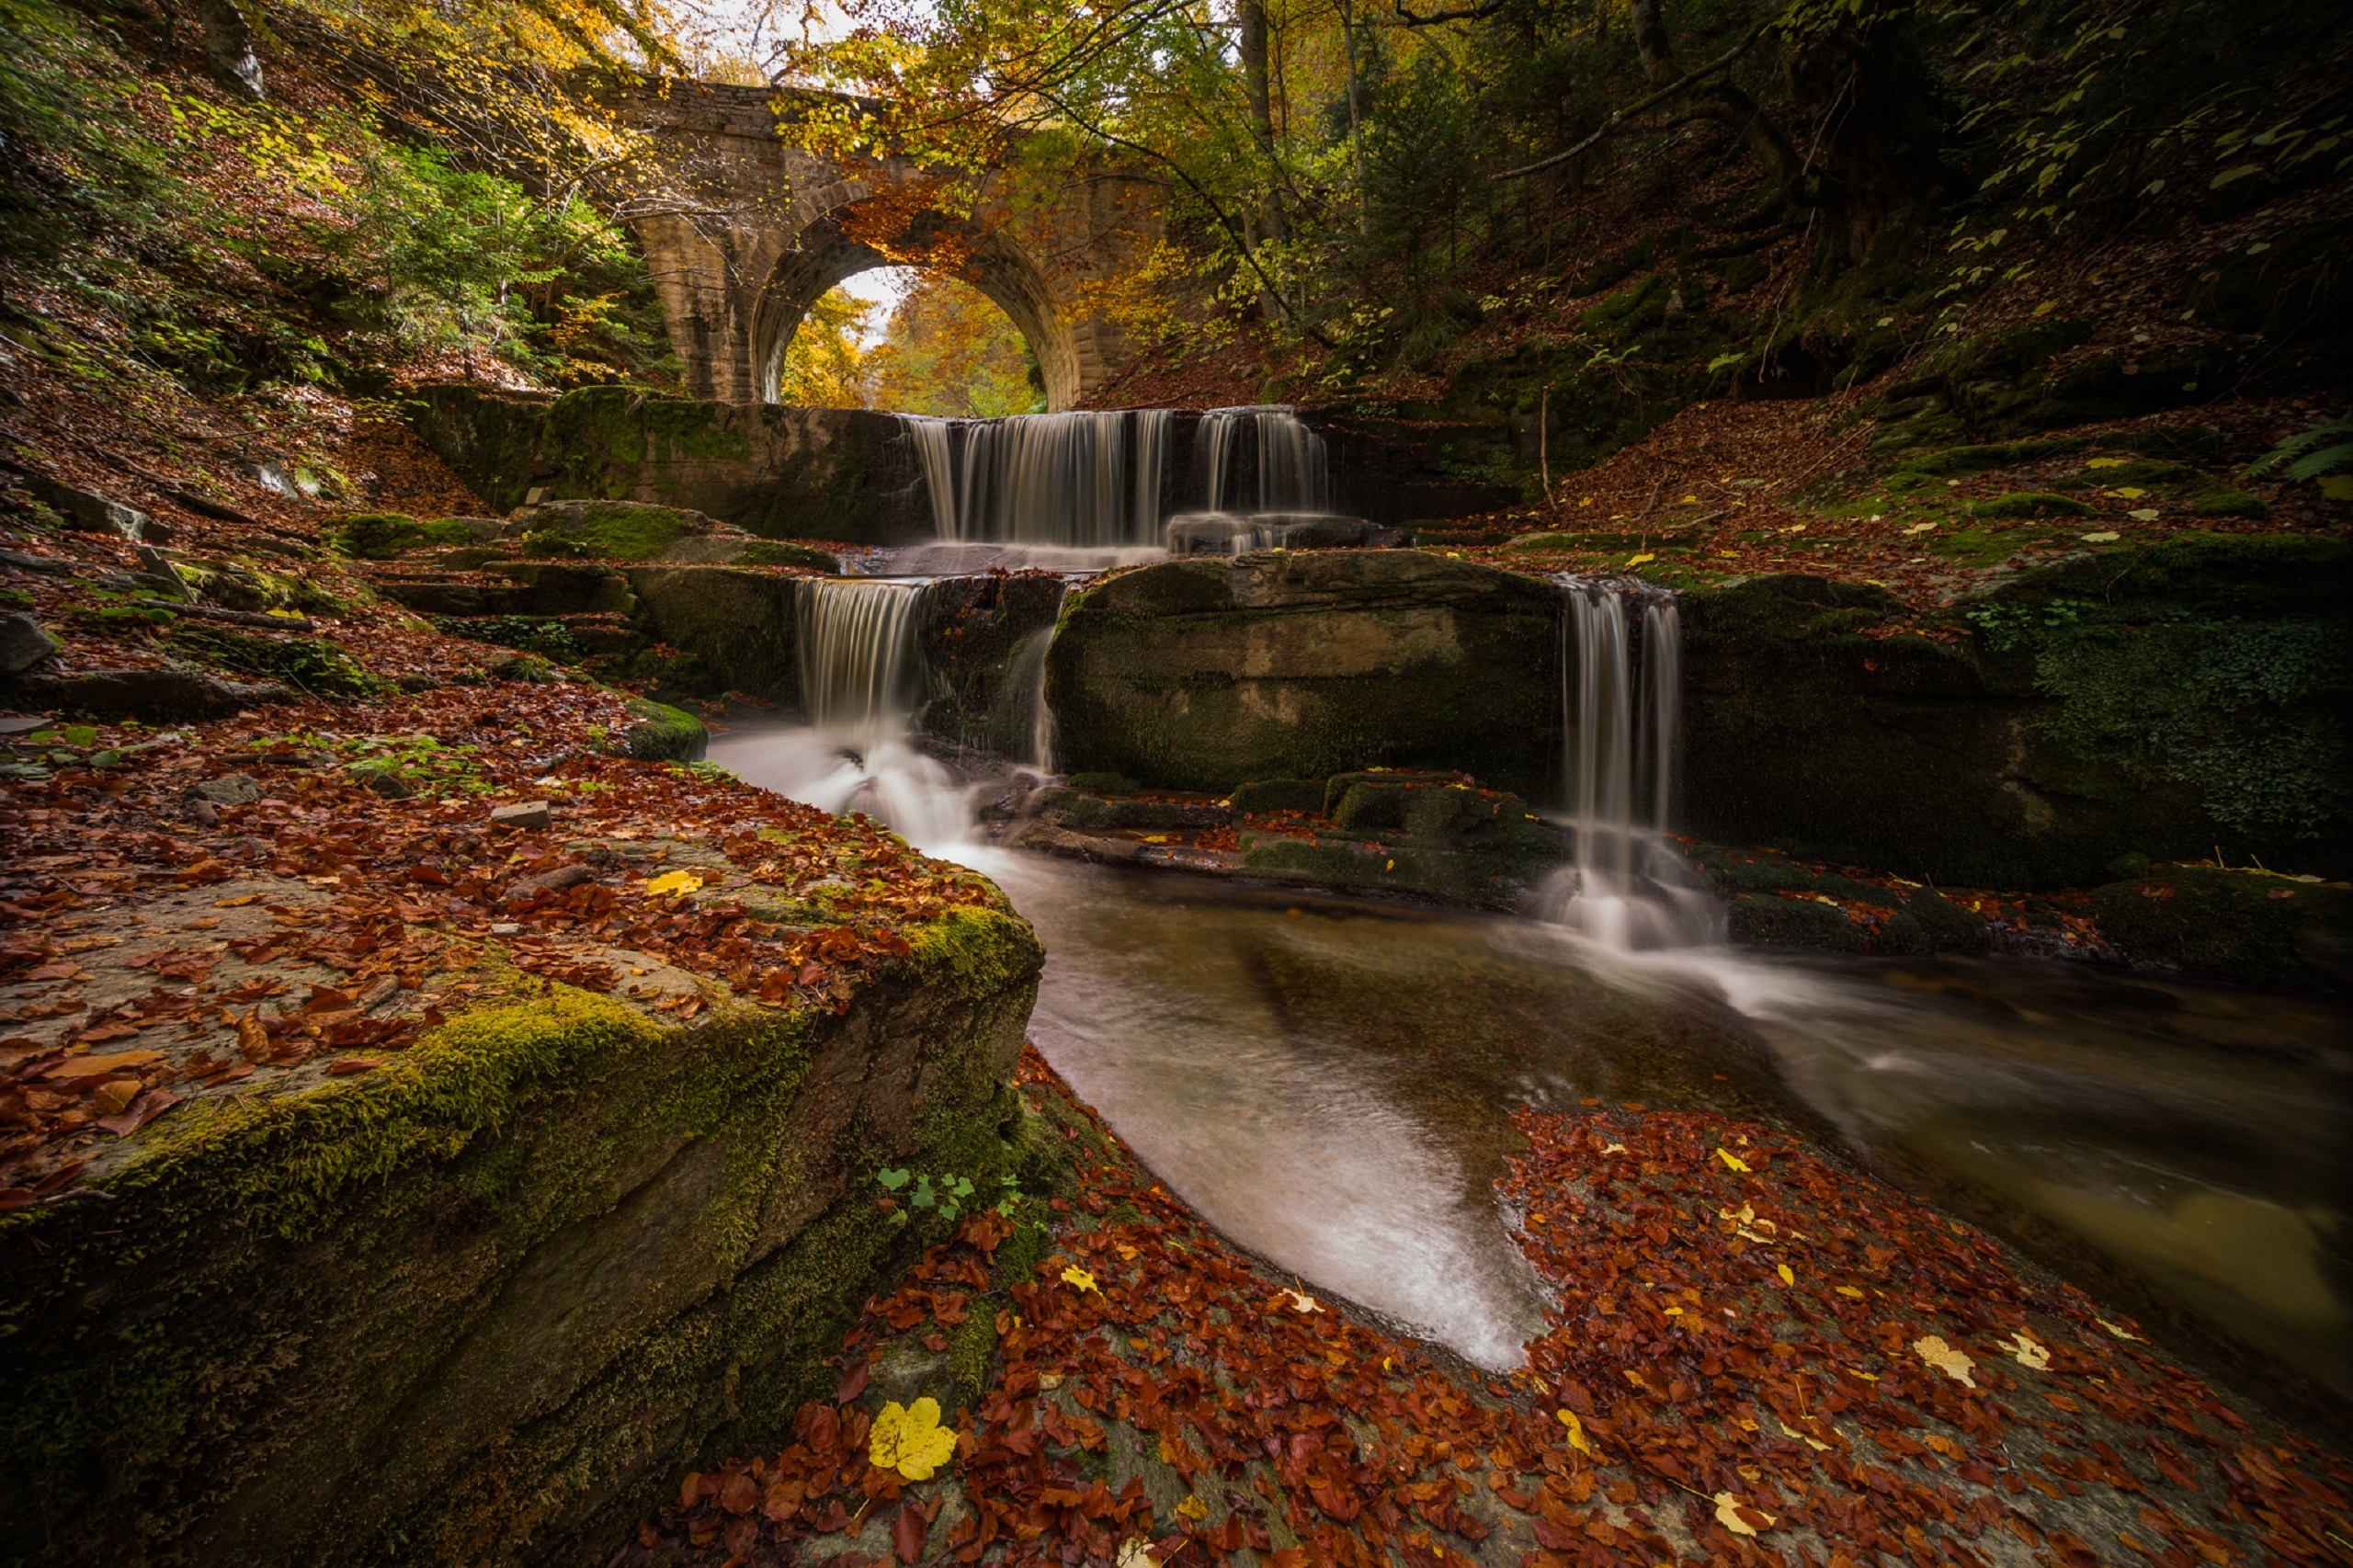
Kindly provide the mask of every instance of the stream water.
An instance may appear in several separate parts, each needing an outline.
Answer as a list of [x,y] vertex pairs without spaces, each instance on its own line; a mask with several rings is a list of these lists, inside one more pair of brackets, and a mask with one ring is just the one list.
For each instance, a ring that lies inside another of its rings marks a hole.
[[[990,874],[1038,928],[1049,952],[1031,1036],[1052,1062],[1169,1186],[1230,1237],[1300,1278],[1495,1369],[1515,1365],[1545,1305],[1509,1237],[1492,1187],[1515,1145],[1514,1108],[1572,1108],[1586,1096],[1788,1114],[1845,1142],[1908,1184],[1997,1227],[2123,1310],[2153,1311],[2227,1360],[2234,1341],[2353,1399],[2353,1220],[2343,1142],[2353,1119],[2353,1013],[2327,999],[2258,994],[2031,960],[1811,960],[1727,948],[1717,906],[1662,835],[1673,800],[1677,626],[1671,597],[1571,579],[1563,583],[1563,719],[1572,736],[1561,795],[1576,857],[1525,916],[1448,911],[1164,873],[1108,870],[986,846],[971,825],[982,791],[912,742],[918,683],[908,647],[918,583],[813,583],[803,606],[802,678],[813,724],[739,729],[715,737],[710,756],[750,781],[835,812],[868,811],[926,850]],[[1033,528],[1018,506],[968,530],[977,495],[1023,493],[984,461],[991,435],[935,429],[941,487],[987,471],[940,519],[943,540],[1142,547],[1135,454],[1151,443],[1150,425],[1092,416],[1032,446],[1065,470],[1089,469],[1094,522],[1076,531]],[[1275,422],[1245,410],[1217,440],[1254,433],[1275,456],[1252,473],[1311,460]],[[1197,442],[1211,502],[1231,502],[1229,455]]]

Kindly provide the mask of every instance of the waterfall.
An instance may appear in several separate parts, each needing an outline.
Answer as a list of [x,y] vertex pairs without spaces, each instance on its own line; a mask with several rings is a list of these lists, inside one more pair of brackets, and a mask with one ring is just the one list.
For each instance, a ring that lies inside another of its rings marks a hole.
[[1167,410],[1053,413],[997,419],[948,419],[900,415],[900,424],[914,446],[926,487],[937,538],[943,541],[1086,547],[1156,545],[1160,540],[1162,492],[1174,415]]
[[1049,625],[1026,636],[1008,659],[1001,702],[1006,712],[1017,716],[1004,732],[1012,742],[1017,760],[1049,773],[1053,767],[1053,722],[1046,693],[1046,661],[1058,628]]
[[1278,512],[1324,512],[1329,509],[1330,486],[1324,442],[1285,404],[1212,409],[1202,414],[1195,437],[1195,467],[1200,482],[1201,506],[1207,511]]
[[860,753],[908,733],[918,699],[919,659],[915,646],[920,593],[914,585],[881,580],[803,579],[797,584],[798,651],[802,699],[812,724],[828,738]]
[[1679,720],[1679,610],[1672,595],[1620,581],[1566,575],[1559,579],[1563,601],[1559,634],[1564,745],[1563,796],[1574,837],[1574,861],[1548,884],[1544,899],[1546,917],[1611,948],[1636,949],[1705,945],[1721,939],[1721,917],[1714,902],[1666,837]]

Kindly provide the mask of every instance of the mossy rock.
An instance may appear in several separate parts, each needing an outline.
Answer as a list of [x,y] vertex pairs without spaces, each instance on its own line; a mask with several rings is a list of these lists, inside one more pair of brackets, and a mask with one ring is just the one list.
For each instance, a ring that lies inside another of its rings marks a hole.
[[1325,781],[1319,779],[1269,779],[1245,782],[1235,787],[1230,796],[1232,810],[1237,815],[1287,812],[1321,812],[1325,796]]
[[2097,887],[2092,895],[2096,919],[2102,933],[2133,958],[2228,979],[2269,983],[2353,983],[2353,891],[2247,871],[2179,866]]
[[1733,899],[1728,912],[1728,932],[1734,941],[1746,944],[1859,953],[1868,949],[1868,936],[1839,907],[1805,899],[1790,899],[1772,894],[1742,894]]
[[797,567],[839,575],[842,570],[840,560],[831,553],[796,543],[779,540],[756,540],[742,547],[735,562],[745,565]]
[[1066,608],[1046,663],[1059,754],[1074,771],[1114,771],[1156,788],[1226,792],[1250,778],[1321,778],[1373,766],[1462,768],[1502,788],[1533,791],[1550,787],[1559,733],[1557,594],[1548,584],[1422,551],[1263,553],[1233,561],[1176,560],[1108,579]]
[[789,1441],[791,1411],[835,1386],[824,1360],[869,1294],[938,1232],[879,1223],[866,1186],[878,1165],[915,1163],[995,1180],[1009,1167],[1020,1102],[1009,1085],[1041,956],[1026,925],[998,908],[970,908],[911,932],[912,953],[856,990],[847,1014],[724,1004],[684,1026],[568,986],[456,1017],[375,1071],[275,1094],[202,1095],[108,1150],[104,1200],[48,1204],[0,1216],[0,1368],[11,1394],[1,1415],[0,1544],[9,1556],[60,1562],[515,1563],[597,1561],[688,1467]]
[[1523,900],[1569,857],[1564,838],[1508,793],[1477,789],[1461,776],[1382,770],[1337,775],[1324,785],[1324,810],[1337,829],[1335,836],[1303,839],[1287,835],[1243,835],[1244,865],[1252,871],[1283,874],[1344,890],[1404,892],[1485,907],[1511,907]]
[[2191,509],[2196,515],[2207,517],[2232,517],[2261,520],[2268,516],[2268,504],[2251,493],[2230,487],[2218,485],[2200,492],[2193,500]]
[[338,553],[361,559],[382,560],[428,546],[457,547],[477,542],[470,519],[451,517],[426,523],[407,515],[388,513],[359,513],[342,516],[327,524],[326,537]]
[[2229,853],[2341,876],[2353,868],[2353,546],[2312,535],[2184,535],[2024,571],[1958,613],[1973,635],[1960,646],[1919,635],[1866,635],[1904,612],[1893,597],[1864,586],[1788,575],[1683,594],[1687,695],[1680,823],[1718,842],[1774,844],[1805,858],[1881,867],[1918,881],[2027,889],[2093,884],[2127,850],[2183,858],[2222,844]]
[[525,531],[517,542],[526,556],[566,556],[603,560],[646,561],[657,559],[681,540],[708,533],[714,525],[703,513],[626,501],[552,501],[524,513]]
[[2082,437],[2049,437],[1951,448],[1906,461],[1900,472],[1936,477],[1953,477],[2015,467],[2081,450],[2091,443]]
[[1996,518],[2096,516],[2097,508],[2071,497],[2051,493],[2017,492],[1971,503],[1965,510],[1973,517]]
[[684,710],[642,699],[632,699],[627,708],[632,722],[620,735],[620,750],[638,760],[693,762],[704,757],[710,733],[703,721]]

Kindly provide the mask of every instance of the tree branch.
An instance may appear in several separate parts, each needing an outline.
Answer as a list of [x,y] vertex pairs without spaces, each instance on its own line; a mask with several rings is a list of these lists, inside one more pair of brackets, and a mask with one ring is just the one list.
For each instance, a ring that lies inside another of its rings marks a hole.
[[1582,153],[1615,131],[1625,121],[1689,89],[1692,85],[1729,67],[1778,25],[1779,17],[1759,26],[1713,62],[1688,73],[1648,97],[1612,114],[1597,130],[1568,149],[1529,164],[1491,175],[1490,179],[1498,181],[1520,177],[1557,165]]
[[1506,0],[1487,0],[1483,4],[1464,9],[1435,13],[1427,16],[1418,15],[1407,9],[1401,0],[1395,9],[1400,20],[1408,28],[1423,28],[1461,20],[1483,20],[1499,14],[1505,7]]

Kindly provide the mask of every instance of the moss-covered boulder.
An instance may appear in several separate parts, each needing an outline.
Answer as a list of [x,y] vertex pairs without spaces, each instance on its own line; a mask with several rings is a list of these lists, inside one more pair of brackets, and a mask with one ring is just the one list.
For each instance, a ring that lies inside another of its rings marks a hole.
[[626,569],[635,603],[635,626],[642,634],[687,656],[666,662],[658,672],[666,684],[692,692],[712,694],[737,690],[777,700],[799,701],[797,579],[719,566],[651,565]]
[[871,412],[731,403],[672,397],[627,387],[583,388],[551,399],[454,382],[418,388],[406,403],[409,422],[450,468],[497,506],[512,509],[540,490],[547,500],[622,501],[697,511],[766,537],[900,544],[931,537],[932,523],[916,461],[894,415]]
[[1768,844],[1809,858],[1885,867],[1920,881],[2026,889],[2096,883],[2123,853],[2184,859],[2222,846],[2227,857],[2341,876],[2353,857],[2353,546],[2307,536],[2211,535],[2081,557],[2017,577],[1959,611],[1956,640],[1900,630],[1912,618],[1892,593],[1800,575],[1762,578],[1683,595],[1687,691],[1681,822],[1710,839]]
[[2094,911],[2101,932],[2135,960],[2256,983],[2353,983],[2353,889],[2243,870],[2182,866],[2163,868],[2094,890]]
[[659,558],[681,541],[710,533],[714,524],[706,515],[688,509],[623,501],[576,500],[553,502],[525,509],[516,520],[521,527],[517,544],[526,555],[570,555],[600,560],[646,561]]
[[1009,1085],[1041,958],[1028,926],[999,907],[965,907],[907,933],[912,949],[827,1006],[766,1006],[721,994],[690,1024],[640,1002],[484,971],[498,1000],[450,1019],[371,1071],[256,1094],[205,1094],[113,1144],[70,1199],[0,1215],[0,1369],[10,1393],[0,1416],[0,1557],[49,1563],[572,1563],[596,1560],[696,1462],[789,1443],[791,1411],[837,1376],[822,1362],[874,1285],[937,1229],[892,1227],[877,1211],[871,1174],[885,1164],[968,1174],[989,1184],[1016,1162],[1019,1104]]
[[1330,776],[1374,765],[1459,767],[1521,793],[1543,790],[1560,733],[1555,594],[1546,583],[1418,551],[1256,553],[1231,561],[1178,560],[1114,577],[1067,604],[1047,665],[1059,762],[1074,770],[1117,771],[1153,787],[1222,791],[1251,778]]
[[1245,869],[1347,890],[1402,892],[1489,907],[1510,907],[1523,900],[1569,857],[1566,840],[1512,795],[1479,788],[1461,775],[1383,770],[1344,773],[1326,781],[1322,816],[1308,834],[1242,830],[1237,835]]
[[690,762],[701,759],[708,746],[709,732],[702,720],[676,707],[642,699],[633,699],[628,707],[633,722],[618,737],[622,753],[641,760]]

